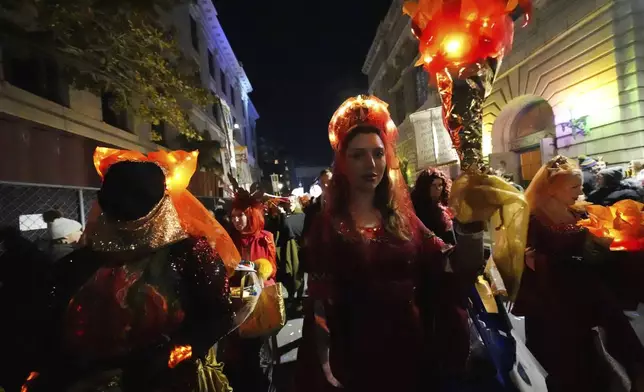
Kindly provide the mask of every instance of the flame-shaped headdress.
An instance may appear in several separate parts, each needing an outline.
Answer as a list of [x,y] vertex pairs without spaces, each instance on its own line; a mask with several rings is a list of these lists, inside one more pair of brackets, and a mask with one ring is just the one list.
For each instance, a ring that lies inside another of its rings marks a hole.
[[[151,152],[145,155],[137,151],[120,150],[102,147],[98,147],[95,151],[93,161],[101,180],[114,163],[129,161],[138,162],[151,162],[157,164],[164,172],[166,179],[166,192],[171,198],[180,220],[182,228],[191,236],[207,238],[216,250],[224,262],[229,272],[233,271],[240,260],[240,256],[234,244],[224,228],[218,223],[214,217],[187,189],[191,178],[197,167],[198,152],[175,151],[169,152],[163,151]],[[90,213],[87,231],[91,231],[91,220],[98,218],[101,212],[97,202]]]
[[385,142],[394,144],[397,137],[397,130],[395,124],[391,118],[385,102],[374,96],[362,95],[347,99],[336,111],[330,121],[328,133],[330,142],[333,149],[337,152],[340,148],[344,139],[350,132],[354,128],[361,125],[367,125],[372,126],[382,131],[386,138]]
[[231,184],[234,195],[234,197],[231,208],[243,211],[250,207],[251,208],[255,208],[262,209],[263,207],[264,191],[260,188],[258,184],[252,184],[250,192],[239,185],[237,180],[233,176],[229,174],[228,177]]

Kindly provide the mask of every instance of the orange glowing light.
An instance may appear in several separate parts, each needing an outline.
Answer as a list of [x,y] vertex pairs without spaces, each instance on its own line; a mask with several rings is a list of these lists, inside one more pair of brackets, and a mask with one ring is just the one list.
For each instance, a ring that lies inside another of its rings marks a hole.
[[445,54],[445,57],[452,60],[462,58],[469,50],[467,42],[467,38],[462,34],[450,34],[445,37],[443,44],[443,50]]
[[21,388],[21,392],[27,392],[28,390],[28,386],[29,382],[33,380],[39,376],[39,373],[37,372],[31,372],[25,382],[22,386]]
[[197,166],[198,151],[189,152],[183,151],[175,151],[169,152],[163,151],[151,152],[146,155],[135,151],[119,150],[102,147],[97,147],[93,158],[95,166],[99,175],[103,178],[111,165],[118,162],[126,161],[153,162],[162,167],[166,175],[166,189],[171,192],[178,193],[182,192],[188,187],[191,177],[195,173]]
[[631,200],[623,200],[609,207],[591,205],[585,206],[590,218],[578,221],[578,225],[587,228],[591,234],[600,239],[603,239],[610,243],[610,249],[614,251],[635,251],[644,250],[644,214],[642,211],[644,204]]
[[[432,75],[449,70],[461,72],[463,65],[469,66],[484,62],[489,58],[500,58],[509,52],[512,45],[514,30],[513,16],[518,9],[524,14],[527,22],[532,11],[531,0],[408,0],[403,3],[403,12],[410,16],[412,32],[419,42],[419,51],[423,60],[429,56],[432,60],[422,62],[416,66],[422,66]],[[477,67],[465,67],[473,70]]]
[[177,346],[171,351],[168,363],[168,367],[172,369],[176,367],[177,365],[185,360],[190,359],[192,355],[192,347],[188,345],[184,346]]
[[374,96],[364,95],[348,98],[336,111],[329,124],[329,129],[328,133],[330,144],[334,150],[338,150],[342,140],[347,133],[355,126],[362,123],[367,123],[381,130],[386,133],[388,138],[394,139],[397,135],[397,129],[390,116],[387,103]]

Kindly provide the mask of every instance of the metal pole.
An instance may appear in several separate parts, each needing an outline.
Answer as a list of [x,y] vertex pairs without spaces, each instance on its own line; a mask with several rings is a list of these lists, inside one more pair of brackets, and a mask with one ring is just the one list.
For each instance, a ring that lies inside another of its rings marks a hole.
[[79,189],[78,191],[78,195],[80,211],[80,222],[82,225],[83,229],[85,229],[85,220],[84,202],[84,198],[83,189]]

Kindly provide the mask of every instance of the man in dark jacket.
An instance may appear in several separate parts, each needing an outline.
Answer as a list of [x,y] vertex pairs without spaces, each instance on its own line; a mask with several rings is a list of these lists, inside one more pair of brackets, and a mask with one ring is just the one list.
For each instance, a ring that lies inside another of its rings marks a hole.
[[583,179],[583,194],[587,197],[596,189],[597,181],[597,174],[599,170],[599,165],[595,159],[582,155],[578,157],[580,167],[582,171]]
[[587,199],[590,202],[598,205],[609,206],[619,201],[628,199],[638,201],[642,201],[644,190],[640,187],[630,184],[623,180],[624,176],[623,169],[619,167],[601,170],[598,175],[598,188],[590,194]]

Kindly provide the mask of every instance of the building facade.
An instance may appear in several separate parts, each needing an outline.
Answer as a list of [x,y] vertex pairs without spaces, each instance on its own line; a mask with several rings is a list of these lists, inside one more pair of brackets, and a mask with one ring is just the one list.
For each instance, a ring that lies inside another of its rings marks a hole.
[[[259,164],[262,172],[262,178],[261,183],[264,190],[268,192],[278,192],[281,194],[289,194],[297,185],[294,180],[293,160],[286,154],[285,149],[280,147],[265,137],[261,136],[258,139]],[[273,185],[277,183],[277,188]]]
[[397,151],[400,158],[408,163],[408,173],[412,175],[425,168],[418,167],[416,139],[413,127],[409,126],[409,115],[419,110],[439,106],[440,102],[436,90],[428,87],[428,74],[421,68],[414,65],[418,58],[418,42],[411,32],[411,25],[410,18],[402,13],[403,0],[394,0],[391,5],[385,17],[380,24],[364,63],[362,71],[368,77],[369,93],[377,96],[389,104],[389,110],[394,121],[398,125],[399,135]]
[[[644,63],[643,6],[636,0],[536,0],[533,21],[525,28],[520,27],[521,20],[516,22],[513,49],[503,60],[492,92],[484,104],[483,152],[493,168],[501,168],[516,175],[516,180],[526,182],[532,178],[541,164],[556,153],[574,157],[581,155],[601,157],[610,165],[621,165],[633,159],[644,158],[644,109],[642,105],[644,86]],[[408,161],[411,171],[418,171],[416,156],[416,142],[413,130],[404,125],[408,115],[420,109],[440,106],[440,102],[435,90],[427,87],[427,76],[424,71],[413,66],[418,56],[416,40],[411,33],[409,18],[401,13],[402,1],[395,0],[379,27],[362,69],[369,79],[369,91],[387,101],[400,133],[398,154]]]
[[[222,149],[225,172],[233,172],[241,184],[247,186],[258,180],[257,176],[256,145],[256,123],[259,116],[249,96],[252,91],[252,87],[240,61],[236,57],[233,50],[217,17],[217,11],[212,1],[200,0],[175,8],[171,16],[172,24],[177,27],[179,44],[199,65],[202,86],[218,97],[221,102],[214,104],[208,114],[198,109],[193,111],[191,118],[196,125],[203,125],[203,129],[208,131],[212,139],[220,141],[226,148]],[[244,155],[243,159],[236,158],[236,152],[240,152]]]
[[[41,213],[49,208],[62,209],[67,216],[82,222],[101,184],[93,168],[92,155],[98,145],[146,152],[165,147],[176,148],[182,147],[176,139],[177,132],[162,125],[154,126],[127,112],[115,113],[109,106],[109,96],[97,96],[86,91],[78,91],[64,83],[56,63],[50,60],[36,57],[32,59],[15,56],[0,45],[0,207],[2,211],[0,225],[15,225],[22,216]],[[162,17],[163,22],[174,24],[182,50],[199,65],[202,85],[220,98],[221,104],[205,109],[194,107],[190,112],[191,123],[221,145],[221,163],[224,174],[247,175],[243,182],[251,183],[254,176],[259,179],[256,158],[255,124],[259,116],[249,97],[252,87],[240,63],[236,58],[217,19],[217,13],[211,0],[199,0],[176,8],[169,14]],[[207,198],[225,196],[225,175],[201,171],[196,173],[190,186],[197,196]],[[150,137],[152,129],[163,136],[163,147],[151,142]],[[236,152],[244,152],[243,159],[237,159]]]
[[[503,161],[511,172],[520,173],[523,181],[530,180],[539,166],[553,154],[557,153],[573,157],[584,155],[603,158],[609,165],[618,165],[644,156],[644,30],[644,8],[639,0],[599,0],[595,1],[573,0],[543,0],[537,2],[533,22],[526,28],[516,28],[513,51],[504,59],[492,93],[485,103],[484,124],[486,132],[491,132],[493,154],[489,157],[493,166]],[[543,118],[554,115],[554,126],[546,127]],[[514,112],[531,112],[530,116],[513,116]],[[538,97],[546,101],[547,106],[528,96]],[[530,103],[521,111],[522,101]]]

